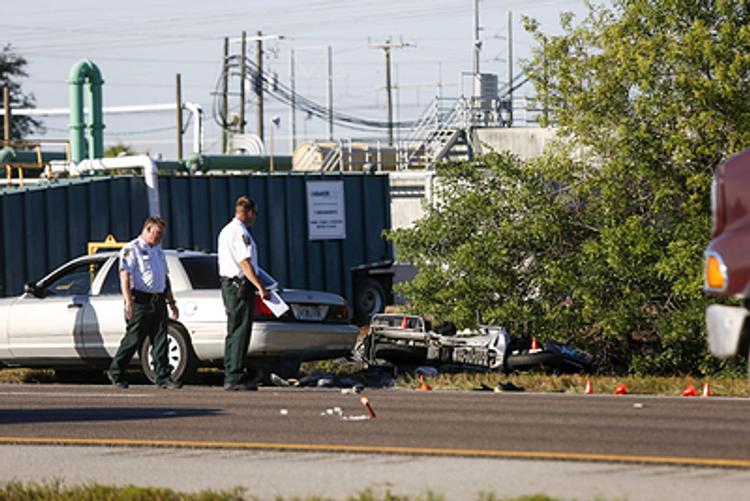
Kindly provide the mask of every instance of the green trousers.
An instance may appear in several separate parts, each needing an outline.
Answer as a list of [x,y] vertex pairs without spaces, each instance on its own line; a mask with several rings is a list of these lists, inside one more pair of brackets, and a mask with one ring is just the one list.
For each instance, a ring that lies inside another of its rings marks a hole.
[[254,288],[247,283],[241,296],[239,292],[240,288],[236,283],[226,280],[221,280],[222,297],[227,317],[227,333],[225,341],[224,368],[224,385],[232,385],[244,382],[247,378],[245,367],[245,363],[251,335],[255,296]]
[[134,303],[132,317],[127,323],[126,333],[121,342],[118,351],[113,359],[109,371],[114,380],[123,380],[123,372],[136,352],[148,336],[151,342],[151,353],[155,366],[156,384],[161,384],[170,378],[171,369],[168,364],[167,351],[168,346],[167,333],[167,311],[165,301],[163,297],[155,301],[146,303]]

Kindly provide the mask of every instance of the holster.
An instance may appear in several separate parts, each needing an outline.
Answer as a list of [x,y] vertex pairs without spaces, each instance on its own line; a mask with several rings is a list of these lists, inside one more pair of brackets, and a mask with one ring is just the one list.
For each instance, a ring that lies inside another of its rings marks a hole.
[[238,286],[236,290],[237,297],[240,299],[249,299],[254,291],[254,288],[251,283],[248,279],[243,277],[240,281]]

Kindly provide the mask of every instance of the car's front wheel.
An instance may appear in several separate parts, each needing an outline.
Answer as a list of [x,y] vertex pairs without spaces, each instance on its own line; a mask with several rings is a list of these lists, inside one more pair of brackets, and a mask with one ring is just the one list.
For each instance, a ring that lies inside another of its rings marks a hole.
[[[167,352],[167,357],[171,370],[171,378],[175,381],[185,383],[193,377],[197,369],[197,358],[194,352],[188,335],[180,326],[170,323],[167,334],[168,343]],[[147,337],[141,348],[139,356],[143,373],[150,382],[155,382],[156,377],[153,357],[151,351],[151,341]]]

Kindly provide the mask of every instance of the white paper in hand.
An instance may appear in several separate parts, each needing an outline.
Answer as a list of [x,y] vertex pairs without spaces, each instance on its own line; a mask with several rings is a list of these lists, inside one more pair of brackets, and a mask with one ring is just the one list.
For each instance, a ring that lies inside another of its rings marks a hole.
[[276,291],[269,291],[269,299],[263,299],[263,301],[276,317],[280,317],[289,310],[289,306],[287,305]]

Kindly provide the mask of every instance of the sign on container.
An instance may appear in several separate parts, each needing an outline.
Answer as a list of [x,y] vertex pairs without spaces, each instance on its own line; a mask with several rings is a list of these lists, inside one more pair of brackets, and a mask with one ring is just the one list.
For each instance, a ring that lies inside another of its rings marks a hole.
[[308,220],[309,240],[346,239],[346,226],[344,192],[344,181],[308,181],[306,185],[307,195]]

